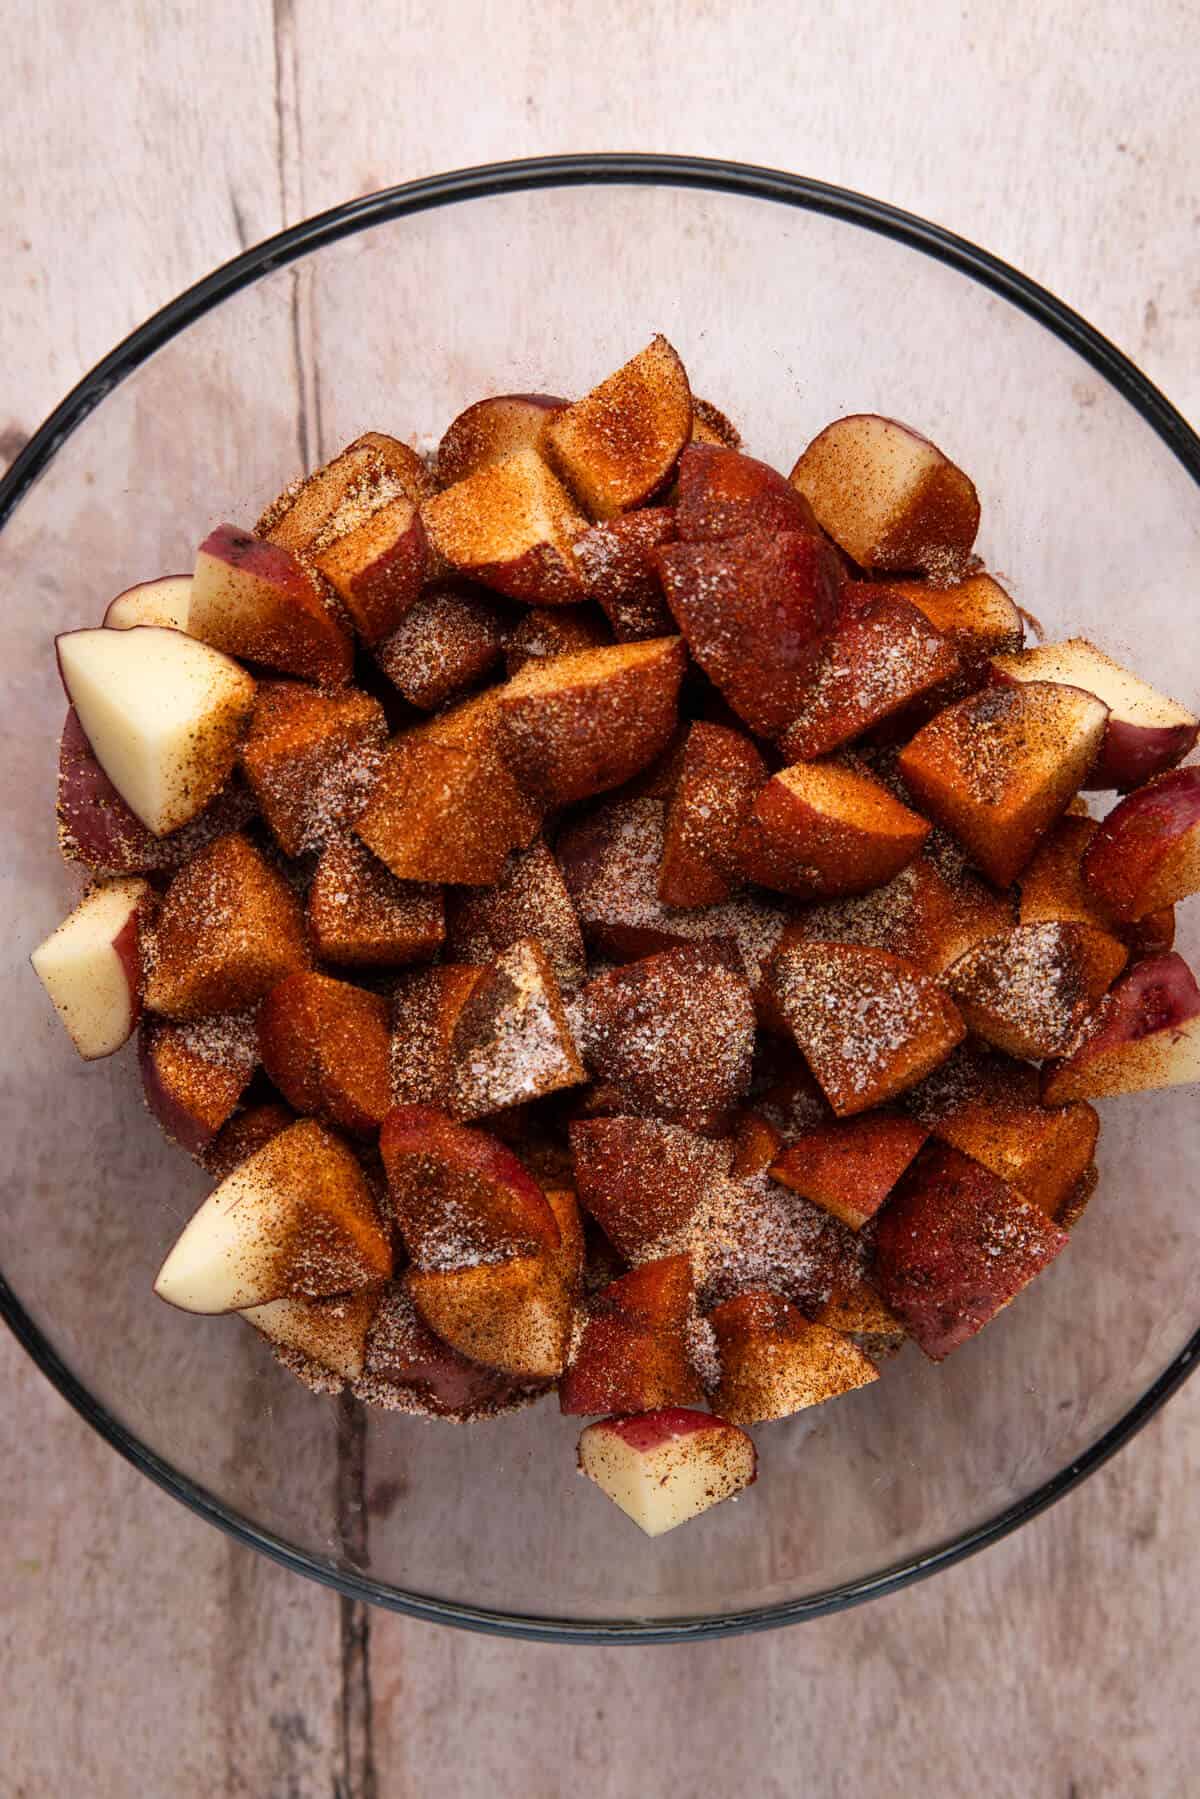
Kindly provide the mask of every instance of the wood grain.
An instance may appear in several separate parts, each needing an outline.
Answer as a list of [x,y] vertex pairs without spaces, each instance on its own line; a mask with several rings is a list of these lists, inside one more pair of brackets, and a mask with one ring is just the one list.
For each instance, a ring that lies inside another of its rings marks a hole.
[[[0,1503],[11,1541],[0,1590],[0,1796],[17,1799],[68,1792],[288,1799],[594,1793],[604,1799],[690,1788],[812,1794],[1176,1799],[1195,1792],[1200,1728],[1192,1701],[1200,1563],[1191,1486],[1200,1460],[1200,1390],[1194,1385],[1088,1485],[1020,1534],[937,1580],[850,1614],[740,1642],[653,1651],[561,1650],[468,1637],[350,1605],[240,1549],[159,1493],[90,1434],[5,1336],[0,1341]],[[585,148],[690,151],[779,165],[870,191],[962,231],[1046,282],[1131,353],[1187,412],[1200,414],[1200,162],[1194,102],[1194,3],[1159,0],[1130,39],[1128,7],[1101,0],[1060,8],[837,0],[811,12],[777,0],[739,11],[704,1],[567,0],[522,10],[498,0],[406,0],[356,13],[329,0],[250,0],[236,10],[118,0],[97,16],[82,0],[17,0],[0,156],[7,203],[0,220],[10,352],[0,413],[0,456],[9,458],[67,386],[140,319],[210,268],[285,223],[380,184],[486,159]],[[312,461],[326,448],[304,280],[295,275],[292,391],[271,405],[295,421],[295,454]]]

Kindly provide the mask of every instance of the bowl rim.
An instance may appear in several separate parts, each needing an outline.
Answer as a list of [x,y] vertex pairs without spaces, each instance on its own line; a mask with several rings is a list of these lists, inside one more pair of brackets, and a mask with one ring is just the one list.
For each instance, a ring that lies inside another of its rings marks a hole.
[[[764,200],[835,218],[889,237],[962,273],[1023,311],[1068,345],[1134,408],[1200,487],[1200,436],[1133,362],[1061,300],[1018,270],[935,223],[851,190],[770,168],[700,157],[652,154],[593,153],[514,160],[477,166],[400,184],[348,201],[281,231],[219,267],[157,311],[90,370],[47,417],[0,480],[0,530],[71,433],[130,373],[187,326],[245,286],[317,249],[386,221],[459,202],[548,188],[597,185],[679,186]],[[800,1599],[733,1612],[657,1620],[573,1620],[492,1610],[386,1587],[349,1563],[325,1564],[228,1507],[202,1484],[180,1473],[120,1422],[64,1363],[0,1272],[0,1314],[36,1365],[80,1415],[136,1468],[194,1512],[272,1560],[343,1595],[428,1621],[501,1636],[579,1644],[669,1643],[726,1637],[817,1617],[902,1589],[996,1542],[1067,1494],[1133,1437],[1193,1371],[1200,1349],[1200,1329],[1127,1412],[1080,1456],[1025,1497],[931,1551]]]

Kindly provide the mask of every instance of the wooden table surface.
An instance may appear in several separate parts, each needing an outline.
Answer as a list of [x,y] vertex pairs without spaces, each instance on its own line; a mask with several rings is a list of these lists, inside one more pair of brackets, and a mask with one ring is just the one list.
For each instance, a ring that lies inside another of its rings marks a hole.
[[[638,1651],[563,1649],[490,1640],[361,1610],[239,1548],[156,1490],[100,1442],[0,1332],[0,1510],[7,1542],[0,1583],[0,1796],[57,1799],[59,1795],[383,1799],[445,1791],[470,1799],[584,1793],[606,1799],[702,1790],[899,1798],[969,1794],[1091,1799],[1200,1793],[1200,1715],[1194,1702],[1200,1565],[1192,1484],[1200,1467],[1200,1384],[1193,1383],[1090,1483],[1014,1537],[934,1581],[838,1618],[721,1644]],[[1160,0],[1134,17],[1126,4],[1081,0],[1068,7],[832,0],[813,12],[784,0],[738,9],[700,0],[541,0],[393,0],[360,9],[314,0],[243,0],[243,5],[16,0],[5,21],[10,74],[1,133],[7,382],[0,403],[0,454],[9,459],[60,394],[128,329],[210,267],[295,219],[386,183],[495,158],[590,148],[686,151],[774,164],[871,192],[962,231],[1049,285],[1134,356],[1190,417],[1200,416],[1200,127],[1195,106],[1196,0]]]

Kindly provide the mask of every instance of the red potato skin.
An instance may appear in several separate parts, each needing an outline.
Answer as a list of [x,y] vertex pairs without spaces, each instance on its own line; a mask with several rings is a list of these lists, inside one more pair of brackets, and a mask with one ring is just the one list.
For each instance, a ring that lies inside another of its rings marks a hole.
[[737,537],[754,530],[818,532],[819,526],[810,504],[782,475],[768,465],[731,448],[693,442],[682,453],[679,464],[676,516],[679,538],[686,542],[710,542]]
[[1077,1047],[1063,1059],[1046,1064],[1042,1070],[1041,1095],[1043,1104],[1052,1106],[1077,1097],[1072,1077],[1106,1051],[1176,1030],[1200,1015],[1200,988],[1190,967],[1178,953],[1170,951],[1138,961],[1103,998]]
[[603,1420],[589,1428],[606,1430],[619,1437],[632,1448],[644,1453],[651,1452],[666,1443],[701,1432],[710,1432],[714,1430],[737,1431],[740,1436],[747,1436],[740,1429],[713,1414],[683,1407],[665,1407],[655,1411],[627,1417],[616,1417]]
[[940,1361],[975,1334],[1066,1246],[1067,1236],[1039,1209],[1020,1200],[1002,1180],[954,1149],[940,1144],[922,1153],[879,1218],[876,1240],[876,1272],[880,1295],[931,1360]]
[[1183,835],[1200,830],[1200,764],[1165,773],[1127,797],[1103,820],[1089,843],[1082,860],[1082,872],[1089,890],[1123,922],[1133,922],[1164,903],[1153,893],[1153,884],[1163,859],[1175,849]]
[[770,737],[783,730],[800,711],[819,661],[823,641],[835,624],[840,576],[835,555],[823,539],[808,531],[756,532],[718,543],[676,543],[653,552],[669,606],[696,660],[742,719],[758,734]]

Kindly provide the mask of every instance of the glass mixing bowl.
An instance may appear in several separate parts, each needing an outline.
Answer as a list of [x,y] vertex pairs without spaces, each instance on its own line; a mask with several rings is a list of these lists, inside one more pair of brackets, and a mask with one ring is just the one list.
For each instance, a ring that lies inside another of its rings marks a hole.
[[[54,843],[56,740],[64,709],[51,646],[54,632],[97,622],[108,598],[137,579],[190,566],[196,544],[217,520],[249,521],[286,481],[367,428],[434,435],[474,397],[504,389],[582,392],[660,330],[682,351],[697,390],[731,412],[752,451],[785,469],[815,430],[839,413],[877,409],[916,423],[973,475],[983,500],[982,554],[1052,634],[1085,633],[1184,701],[1200,697],[1200,441],[1135,367],[1050,295],[959,239],[870,200],[790,176],[730,165],[656,157],[578,157],[468,171],[368,196],[281,235],[222,268],[148,322],[81,383],[34,438],[0,487],[0,584],[5,597],[3,950],[7,996],[0,1304],[22,1342],[64,1394],[134,1464],[206,1517],[288,1565],[350,1594],[444,1622],[563,1640],[647,1640],[709,1635],[796,1620],[894,1588],[995,1539],[1066,1491],[1131,1435],[1185,1376],[1200,1341],[1200,1123],[1194,1090],[1116,1101],[1105,1108],[1101,1189],[1067,1254],[988,1330],[937,1368],[909,1347],[868,1392],[760,1430],[761,1480],[743,1498],[652,1544],[574,1470],[576,1424],[546,1405],[471,1430],[428,1424],[310,1396],[240,1321],[194,1319],[155,1301],[149,1285],[163,1253],[205,1189],[205,1176],[164,1143],[142,1105],[132,1053],[87,1068],[76,1059],[24,958],[74,900]],[[1199,939],[1185,908],[1184,953]]]

